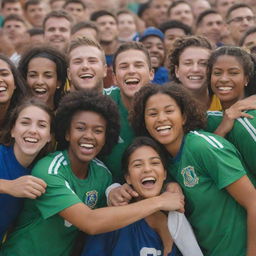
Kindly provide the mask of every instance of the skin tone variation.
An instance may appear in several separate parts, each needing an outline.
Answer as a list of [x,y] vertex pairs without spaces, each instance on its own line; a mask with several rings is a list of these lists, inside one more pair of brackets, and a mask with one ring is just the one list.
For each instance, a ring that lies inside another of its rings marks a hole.
[[57,75],[56,64],[52,61],[50,59],[39,57],[38,57],[31,59],[31,60],[28,65],[27,80],[28,85],[29,85],[32,90],[32,93],[37,97],[41,99],[53,108],[54,106],[54,97],[56,90],[59,86],[59,82],[57,80]]
[[91,46],[87,46],[83,45],[85,46],[80,46],[72,50],[69,55],[69,59],[68,78],[71,82],[71,90],[76,90],[80,88],[85,89],[95,89],[101,93],[103,89],[103,79],[106,75],[106,66],[103,54],[101,50],[95,47]]

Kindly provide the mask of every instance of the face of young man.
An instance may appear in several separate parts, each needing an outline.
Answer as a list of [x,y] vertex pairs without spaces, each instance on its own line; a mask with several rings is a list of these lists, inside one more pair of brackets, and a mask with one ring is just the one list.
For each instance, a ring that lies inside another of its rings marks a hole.
[[46,21],[44,29],[44,37],[46,42],[47,42],[53,47],[64,52],[65,51],[70,40],[71,34],[71,25],[70,21],[65,18],[60,17],[60,18],[55,17],[51,17]]
[[25,14],[26,14],[26,17],[30,24],[34,27],[42,27],[43,21],[46,15],[46,7],[44,3],[39,3],[41,4],[29,5],[28,7]]
[[154,74],[152,70],[150,70],[148,60],[144,52],[139,50],[129,49],[129,50],[122,52],[117,56],[115,64],[115,76],[116,84],[120,87],[122,97],[124,101],[131,101],[135,93],[140,90],[140,88],[146,85],[149,81],[153,79]]
[[22,17],[23,16],[23,12],[20,2],[17,2],[13,3],[6,3],[2,9],[2,13],[3,17],[5,17],[11,14],[16,14]]
[[235,9],[235,10],[231,12],[230,16],[228,21],[227,21],[230,33],[231,36],[234,41],[235,44],[238,44],[242,36],[248,29],[254,25],[255,25],[255,17],[251,9],[250,9],[246,7],[242,7],[242,8]]
[[87,89],[91,89],[96,90],[100,93],[102,93],[103,87],[103,79],[106,75],[106,65],[104,59],[105,57],[102,51],[96,47],[92,46],[87,46],[83,45],[85,46],[80,46],[72,50],[69,55],[69,60],[68,77],[71,83],[71,90]]
[[111,16],[109,15],[106,15],[99,17],[96,21],[99,31],[99,38],[100,42],[108,44],[116,40],[118,35],[118,31],[117,24],[116,20]]

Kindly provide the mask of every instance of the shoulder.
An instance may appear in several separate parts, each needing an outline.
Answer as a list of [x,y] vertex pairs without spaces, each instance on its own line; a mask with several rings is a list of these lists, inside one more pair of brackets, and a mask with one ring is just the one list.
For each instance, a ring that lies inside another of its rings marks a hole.
[[120,95],[120,91],[119,87],[115,86],[112,86],[108,88],[104,88],[103,93],[105,95],[111,96],[112,97]]
[[66,159],[64,153],[60,151],[58,151],[48,155],[37,162],[32,171],[32,174],[39,177],[43,175],[44,174],[58,174],[59,169],[68,164]]
[[101,172],[103,174],[110,175],[111,177],[111,173],[104,163],[97,158],[95,158],[91,161],[90,166],[90,168],[95,170],[95,168],[97,172]]

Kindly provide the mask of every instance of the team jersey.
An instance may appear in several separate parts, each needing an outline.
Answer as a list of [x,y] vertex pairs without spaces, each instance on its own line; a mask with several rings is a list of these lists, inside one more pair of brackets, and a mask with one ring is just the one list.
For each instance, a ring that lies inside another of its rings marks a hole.
[[[9,227],[11,226],[16,218],[20,212],[23,205],[24,198],[17,198],[10,195],[4,194],[0,194],[0,244],[3,239],[4,235]],[[22,176],[30,174],[30,170],[22,166],[17,160],[14,154],[13,147],[8,147],[0,144],[0,179],[11,180],[17,179]]]
[[[46,192],[42,196],[35,200],[26,200],[22,213],[19,219],[17,227],[8,240],[4,244],[0,255],[8,255],[23,256],[27,255],[40,256],[44,255],[51,256],[64,256],[69,255],[78,232],[78,229],[58,215],[59,212],[75,204],[83,202],[91,208],[102,206],[105,197],[104,194],[105,190],[111,183],[111,175],[107,168],[97,159],[92,160],[89,164],[89,169],[87,179],[79,179],[73,174],[68,157],[67,152],[64,151],[51,154],[39,161],[33,169],[32,174],[37,177],[42,178],[47,184]],[[91,221],[86,219],[83,221]]]
[[248,173],[240,160],[240,155],[234,146],[223,138],[213,134],[201,131],[193,131],[184,136],[183,143],[179,153],[174,159],[170,159],[168,170],[174,180],[178,182],[182,188],[186,199],[186,214],[190,223],[193,228],[199,244],[205,256],[246,256],[246,212],[243,207],[238,204],[225,189],[225,188]]
[[128,111],[126,107],[124,105],[122,101],[120,93],[120,89],[117,87],[112,87],[104,90],[104,94],[109,95],[116,103],[119,110],[120,119],[120,123],[121,127],[120,132],[118,144],[115,145],[110,154],[102,159],[111,172],[113,177],[113,181],[116,182],[122,183],[124,180],[124,173],[122,172],[121,163],[122,156],[126,148],[130,145],[132,141],[135,136],[132,128],[129,122],[128,121]]
[[[133,256],[159,256],[163,255],[163,247],[162,242],[159,236],[147,223],[144,218],[136,222],[125,227],[115,231],[93,236],[88,236],[81,256]],[[168,256],[178,256],[175,246],[171,253],[168,254]]]
[[[256,119],[256,110],[250,110],[246,112],[255,117],[251,119],[249,118],[239,118],[235,120],[232,130],[224,137],[229,141],[236,147],[241,154],[244,162],[248,170],[256,177]],[[214,132],[221,122],[223,117],[223,113],[218,111],[208,112],[207,131]]]

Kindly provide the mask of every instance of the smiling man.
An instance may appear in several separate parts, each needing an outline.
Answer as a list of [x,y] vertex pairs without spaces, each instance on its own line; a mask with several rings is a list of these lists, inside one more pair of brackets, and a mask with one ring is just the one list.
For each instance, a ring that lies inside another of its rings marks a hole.
[[95,41],[89,38],[79,37],[71,41],[68,52],[68,78],[70,82],[70,86],[71,91],[83,89],[91,89],[95,90],[100,93],[104,92],[103,91],[103,79],[106,75],[107,69],[104,52],[101,46]]
[[63,52],[65,52],[69,43],[71,36],[71,29],[73,20],[72,19],[70,15],[64,11],[60,10],[58,11],[53,11],[48,14],[45,18],[43,24],[44,34],[44,38],[47,43],[51,46]]

